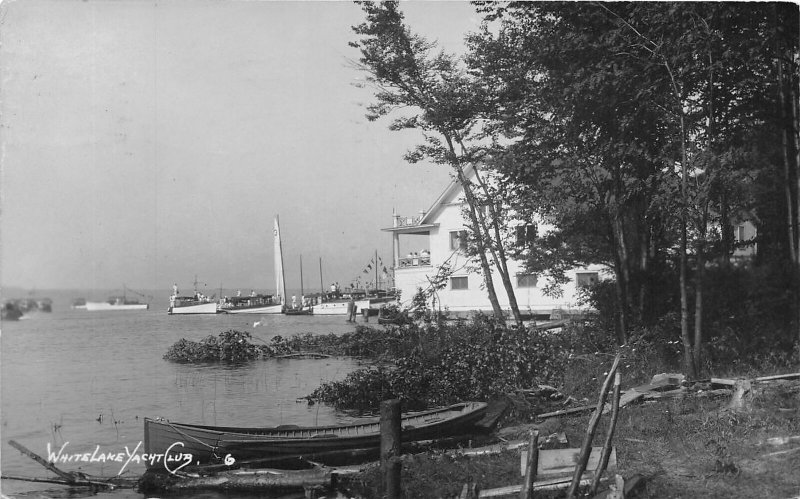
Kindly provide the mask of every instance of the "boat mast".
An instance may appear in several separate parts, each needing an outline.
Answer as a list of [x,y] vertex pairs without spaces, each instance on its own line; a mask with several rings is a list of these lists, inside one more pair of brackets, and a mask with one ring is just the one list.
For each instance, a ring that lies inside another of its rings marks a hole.
[[378,253],[376,248],[375,253],[375,261],[374,259],[375,265],[375,292],[377,295],[378,289]]
[[325,293],[325,289],[323,284],[322,267],[322,260],[320,256],[319,261],[319,266],[320,284],[321,294],[320,301]]
[[303,272],[302,259],[302,255],[300,255],[300,273],[301,293],[301,299],[304,294],[303,279]]
[[278,294],[281,305],[285,305],[286,301],[286,294],[284,270],[282,256],[282,248],[279,224],[279,216],[277,214],[274,220],[274,258],[276,287],[276,293]]

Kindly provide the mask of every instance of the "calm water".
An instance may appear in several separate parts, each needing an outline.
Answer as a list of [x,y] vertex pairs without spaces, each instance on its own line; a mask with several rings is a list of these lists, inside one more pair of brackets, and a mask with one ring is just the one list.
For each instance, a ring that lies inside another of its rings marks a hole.
[[[53,313],[36,313],[26,320],[2,323],[0,378],[2,474],[45,477],[52,474],[7,444],[11,438],[44,457],[49,443],[54,452],[66,443],[65,453],[92,452],[99,446],[101,452],[124,452],[126,445],[131,452],[143,438],[143,417],[164,417],[175,421],[230,425],[269,426],[283,424],[314,425],[353,421],[349,417],[321,404],[310,406],[296,400],[312,391],[324,381],[341,379],[357,365],[353,359],[337,358],[318,360],[260,360],[243,367],[179,365],[161,359],[171,344],[182,338],[197,340],[230,329],[251,332],[259,343],[279,334],[287,337],[295,333],[342,333],[354,329],[343,317],[218,315],[214,316],[168,316],[161,306],[147,311],[91,312],[70,309],[55,303]],[[63,486],[2,480],[2,493],[18,497],[67,497]],[[119,473],[122,463],[61,463],[61,469],[110,476]],[[99,495],[119,499],[144,497],[132,491],[119,491]],[[144,464],[130,463],[125,473],[139,476],[144,470]],[[255,320],[262,320],[262,326],[252,327]]]

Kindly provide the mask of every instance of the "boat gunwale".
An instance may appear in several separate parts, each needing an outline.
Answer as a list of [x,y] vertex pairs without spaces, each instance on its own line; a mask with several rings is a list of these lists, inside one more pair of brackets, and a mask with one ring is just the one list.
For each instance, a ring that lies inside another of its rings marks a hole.
[[[307,436],[284,436],[280,433],[297,433],[304,432],[318,434],[327,432],[332,433],[373,426],[380,426],[380,418],[372,418],[368,421],[358,423],[337,425],[296,427],[233,427],[190,424],[145,417],[145,424],[159,424],[179,429],[192,430],[211,435],[243,435],[263,437],[274,435],[276,440],[316,438],[311,435]],[[484,412],[489,407],[487,402],[464,402],[441,408],[412,413],[408,413],[401,418],[402,424],[411,420],[415,420],[436,414],[454,413],[438,421],[428,423],[408,429],[419,430],[442,424],[457,422],[467,416],[473,416],[477,413]],[[461,406],[460,411],[454,408]],[[323,437],[316,437],[317,440]],[[332,438],[342,438],[337,436]]]

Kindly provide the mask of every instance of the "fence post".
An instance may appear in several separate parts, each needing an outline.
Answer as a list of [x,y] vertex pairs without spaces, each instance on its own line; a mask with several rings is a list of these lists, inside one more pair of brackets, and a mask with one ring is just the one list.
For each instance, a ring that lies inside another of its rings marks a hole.
[[384,496],[388,499],[399,499],[401,495],[401,408],[399,399],[393,399],[380,402],[380,464],[383,478]]
[[530,499],[534,497],[534,483],[537,477],[538,465],[538,430],[533,430],[530,435],[527,456],[526,468],[524,482],[521,490],[519,496],[520,499]]

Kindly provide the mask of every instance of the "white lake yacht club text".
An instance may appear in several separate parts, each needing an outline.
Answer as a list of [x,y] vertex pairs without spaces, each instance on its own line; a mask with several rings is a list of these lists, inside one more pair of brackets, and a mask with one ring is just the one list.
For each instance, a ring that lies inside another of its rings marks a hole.
[[193,458],[192,453],[178,452],[185,445],[181,442],[174,442],[165,453],[151,454],[138,452],[142,445],[141,440],[132,451],[126,444],[123,452],[105,452],[100,450],[100,444],[91,452],[73,453],[67,452],[68,442],[64,442],[56,453],[52,450],[51,443],[47,442],[47,451],[48,461],[55,464],[60,463],[123,463],[117,475],[121,475],[130,463],[152,465],[161,462],[169,473],[175,473],[192,462]]

